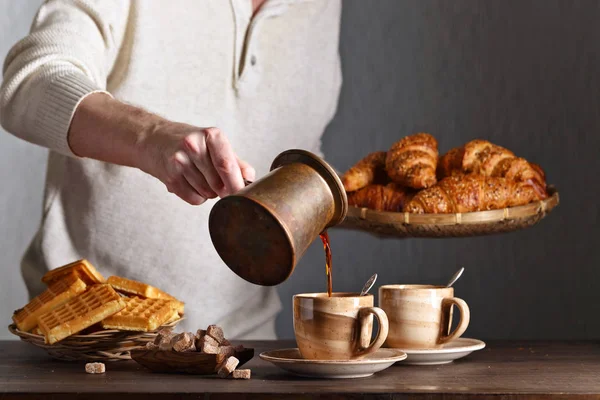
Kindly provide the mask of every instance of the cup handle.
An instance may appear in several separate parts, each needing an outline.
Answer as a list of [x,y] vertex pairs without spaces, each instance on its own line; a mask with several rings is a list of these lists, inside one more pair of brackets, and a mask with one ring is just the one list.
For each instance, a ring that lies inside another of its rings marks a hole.
[[[382,346],[387,337],[389,328],[388,319],[386,314],[381,308],[375,307],[364,307],[360,309],[358,314],[360,326],[360,330],[359,345],[360,355],[366,355],[374,352]],[[374,341],[369,344],[371,338],[367,328],[367,320],[370,315],[373,315],[377,318],[379,325],[378,333]]]
[[[440,344],[448,343],[449,342],[460,337],[466,330],[469,324],[470,320],[470,311],[468,306],[466,302],[459,298],[453,297],[451,298],[444,298],[442,301],[442,306],[447,312],[449,314],[452,306],[456,305],[460,312],[461,317],[458,325],[452,333],[446,334],[445,333],[440,336],[439,343]],[[449,317],[445,320],[449,321]],[[449,329],[449,327],[445,329]]]

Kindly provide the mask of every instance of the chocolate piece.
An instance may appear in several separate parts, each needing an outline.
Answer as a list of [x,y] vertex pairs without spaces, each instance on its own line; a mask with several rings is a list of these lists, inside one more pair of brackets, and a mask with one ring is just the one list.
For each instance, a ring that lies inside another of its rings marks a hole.
[[171,343],[173,350],[179,352],[194,351],[196,350],[195,343],[195,338],[193,334],[188,332],[184,332],[174,336],[171,341]]
[[250,379],[251,377],[251,370],[249,369],[237,369],[232,372],[232,376],[230,376],[234,379]]
[[201,352],[208,354],[218,354],[219,352],[219,348],[218,346],[214,346],[206,342],[204,342],[201,348]]
[[216,325],[209,325],[205,333],[213,338],[220,344],[224,341],[224,336],[222,328]]
[[170,341],[174,335],[172,332],[172,328],[163,328],[158,331],[153,343],[157,345],[159,345],[163,342],[165,341],[170,342]]
[[236,352],[234,347],[232,346],[220,346],[219,349],[219,354],[223,354],[226,357],[234,356]]
[[206,334],[206,330],[198,329],[195,336],[196,340],[198,340],[205,336]]
[[[213,338],[211,336],[205,335],[198,341],[196,342],[200,344],[199,350],[200,348],[200,351],[209,354],[218,354],[219,352],[219,345],[217,341]],[[198,345],[195,346],[198,347]]]
[[197,351],[202,351],[202,346],[204,342],[204,338],[206,334],[206,331],[201,329],[198,329],[195,336],[195,346]]
[[105,373],[105,364],[97,362],[93,362],[95,363],[86,363],[85,368],[86,373],[92,374],[96,374]]
[[222,378],[225,378],[231,374],[235,369],[239,363],[238,359],[234,357],[228,357],[219,367],[217,371],[218,376]]
[[159,345],[156,344],[152,342],[147,342],[145,346],[147,350],[154,350],[159,349]]

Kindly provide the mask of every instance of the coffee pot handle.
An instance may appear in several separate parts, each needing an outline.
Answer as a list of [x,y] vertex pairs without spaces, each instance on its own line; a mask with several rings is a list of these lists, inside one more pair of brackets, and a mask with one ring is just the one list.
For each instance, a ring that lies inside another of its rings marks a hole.
[[450,322],[450,314],[453,304],[458,307],[461,316],[458,325],[453,332],[446,334],[444,333],[440,338],[438,344],[448,343],[449,342],[460,337],[466,330],[470,321],[470,311],[466,302],[460,298],[452,297],[450,298],[444,298],[442,301],[442,308],[448,322],[448,331],[450,328],[449,324]]
[[[360,334],[359,339],[360,355],[366,355],[374,352],[382,346],[387,337],[389,328],[388,319],[384,311],[378,307],[364,307],[359,310],[358,317],[360,325]],[[374,315],[378,321],[379,327],[377,335],[374,341],[370,344],[371,333],[368,328],[369,316]]]

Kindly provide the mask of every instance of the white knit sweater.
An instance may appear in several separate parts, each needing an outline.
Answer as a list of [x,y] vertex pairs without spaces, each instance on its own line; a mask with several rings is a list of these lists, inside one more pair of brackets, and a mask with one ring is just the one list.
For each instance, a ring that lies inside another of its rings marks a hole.
[[50,149],[42,223],[23,260],[22,269],[31,296],[42,290],[40,279],[44,272],[79,258],[88,258],[105,276],[118,275],[151,283],[185,301],[187,318],[184,328],[193,329],[213,323],[222,324],[229,336],[240,338],[274,338],[274,319],[281,306],[275,290],[246,283],[225,266],[213,248],[206,221],[214,201],[192,207],[168,192],[162,183],[139,170],[76,157],[67,144],[67,130],[78,101],[91,92],[105,90],[117,98],[173,120],[200,126],[217,126],[227,134],[237,154],[255,167],[259,177],[267,172],[271,161],[279,152],[291,148],[302,148],[319,153],[321,135],[335,112],[341,81],[338,51],[340,0],[268,0],[253,19],[250,0],[51,0],[44,3],[36,17],[30,34],[15,45],[6,58],[0,98],[0,119],[6,130],[21,138]]

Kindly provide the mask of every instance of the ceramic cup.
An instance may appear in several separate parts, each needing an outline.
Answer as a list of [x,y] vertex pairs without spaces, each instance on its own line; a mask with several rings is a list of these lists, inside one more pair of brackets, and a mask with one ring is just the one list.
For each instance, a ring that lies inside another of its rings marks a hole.
[[[313,293],[309,294],[298,294],[293,297],[294,331],[300,354],[306,359],[327,360],[344,360],[359,359],[379,349],[386,339],[388,332],[388,320],[385,314],[380,308],[374,307],[374,299],[372,295],[361,296],[357,293],[333,293],[332,297],[328,297],[327,293]],[[373,314],[378,319],[379,329],[375,340],[371,343],[373,324]]]
[[[425,285],[384,285],[379,288],[379,305],[385,312],[389,320],[389,332],[386,342],[387,347],[406,349],[432,349],[437,348],[460,337],[467,329],[470,319],[469,307],[464,300],[454,297],[454,289],[441,286]],[[456,329],[450,333],[453,305],[457,305],[461,315],[460,321]]]

